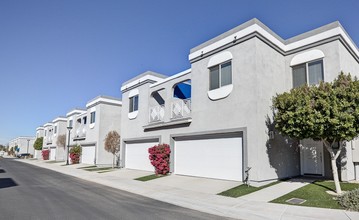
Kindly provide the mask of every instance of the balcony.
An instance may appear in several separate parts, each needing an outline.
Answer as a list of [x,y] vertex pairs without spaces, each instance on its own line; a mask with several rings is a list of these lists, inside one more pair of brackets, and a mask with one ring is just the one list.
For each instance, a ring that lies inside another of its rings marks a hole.
[[192,109],[191,100],[191,81],[189,77],[190,71],[185,72],[181,73],[175,77],[170,77],[167,81],[155,84],[151,88],[150,92],[148,114],[149,120],[143,127],[145,131],[165,129],[171,128],[188,127],[192,121],[191,114]]
[[191,116],[191,99],[176,99],[178,100],[174,100],[171,104],[171,119],[178,119],[187,118]]
[[76,140],[84,140],[86,137],[86,129],[85,125],[81,125],[80,127],[76,129],[75,136],[73,139]]
[[53,140],[52,135],[53,134],[50,135],[49,133],[49,135],[46,139],[46,144],[48,145],[52,144],[52,138]]
[[164,121],[165,111],[165,105],[164,104],[155,106],[149,108],[149,123],[163,122]]

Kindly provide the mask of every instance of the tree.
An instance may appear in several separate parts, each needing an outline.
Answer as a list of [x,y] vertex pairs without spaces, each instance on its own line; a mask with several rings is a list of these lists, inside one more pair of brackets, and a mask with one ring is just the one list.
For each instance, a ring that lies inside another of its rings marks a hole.
[[34,145],[33,145],[35,150],[41,150],[43,145],[43,137],[40,137],[36,139],[34,143]]
[[106,135],[104,147],[106,151],[112,153],[113,155],[113,161],[112,168],[114,168],[116,155],[120,150],[120,135],[115,131],[111,131]]
[[[322,141],[325,147],[330,154],[332,170],[337,194],[341,194],[341,189],[338,176],[338,170],[336,162],[344,146],[346,141],[350,141],[357,137],[359,133],[359,82],[356,78],[354,79],[349,75],[342,73],[332,82],[322,82],[317,86],[308,86],[306,85],[278,95],[273,100],[275,128],[282,134],[300,140],[309,138],[318,141]],[[334,147],[337,142],[341,143],[338,150]]]
[[56,142],[57,145],[64,148],[65,150],[66,142],[66,135],[65,134],[63,135],[59,135]]

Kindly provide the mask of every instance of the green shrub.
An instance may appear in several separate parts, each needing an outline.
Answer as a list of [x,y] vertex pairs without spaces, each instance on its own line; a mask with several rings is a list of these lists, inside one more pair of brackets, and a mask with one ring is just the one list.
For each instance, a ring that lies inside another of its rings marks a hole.
[[37,138],[34,143],[34,145],[33,145],[35,150],[42,150],[43,142],[43,137],[39,137],[41,138]]
[[339,204],[346,209],[352,211],[359,211],[359,188],[351,191],[350,191],[339,197]]

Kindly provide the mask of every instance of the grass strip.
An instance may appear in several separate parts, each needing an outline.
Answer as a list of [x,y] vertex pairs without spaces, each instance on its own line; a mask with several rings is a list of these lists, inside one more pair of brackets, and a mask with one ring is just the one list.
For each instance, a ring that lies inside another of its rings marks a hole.
[[244,184],[238,186],[222,192],[220,193],[218,193],[218,195],[230,197],[236,198],[242,196],[246,195],[253,192],[266,188],[277,184],[283,181],[276,181],[259,187],[248,186]]
[[84,170],[92,172],[97,171],[103,171],[112,169],[112,167],[95,167],[93,168],[88,168],[84,169]]
[[79,167],[76,169],[84,169],[95,168],[98,166],[94,165],[90,165],[92,166]]
[[149,181],[154,179],[158,179],[159,178],[164,177],[164,175],[159,175],[154,174],[146,176],[145,176],[134,179],[140,181],[146,182],[144,181]]
[[50,161],[46,161],[45,163],[53,164],[56,163],[62,163],[66,161],[58,161],[52,160]]

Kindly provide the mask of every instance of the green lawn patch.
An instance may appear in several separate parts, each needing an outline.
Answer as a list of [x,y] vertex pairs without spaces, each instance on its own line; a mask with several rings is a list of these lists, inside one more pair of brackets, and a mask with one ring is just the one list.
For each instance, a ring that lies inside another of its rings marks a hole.
[[90,166],[80,167],[76,169],[83,169],[94,168],[98,167],[96,165],[92,165]]
[[145,176],[138,178],[134,179],[140,181],[149,181],[154,179],[158,179],[159,178],[164,177],[164,175],[159,175],[153,174],[151,175]]
[[104,173],[111,172],[116,170],[118,169],[111,169],[107,170],[103,170],[98,172],[99,173]]
[[56,163],[62,163],[66,161],[58,161],[52,160],[50,161],[46,161],[45,163],[53,164]]
[[[306,200],[307,201],[301,204],[297,204],[300,206],[319,207],[323,208],[342,209],[335,196],[329,194],[325,191],[335,191],[335,186],[333,181],[316,181],[303,187],[289,193],[270,202],[276,203],[287,204],[292,205],[286,201],[292,198],[297,198]],[[359,184],[353,183],[340,183],[341,187],[343,191],[350,191],[354,189],[359,188]]]
[[84,168],[84,170],[92,172],[97,171],[106,171],[112,169],[112,167],[95,167],[91,168]]
[[236,198],[262,189],[275,185],[281,182],[282,181],[276,181],[271,183],[270,183],[263,186],[259,187],[248,186],[244,184],[238,186],[222,192],[217,195],[219,195]]

